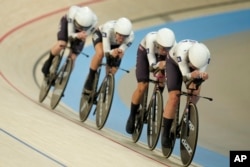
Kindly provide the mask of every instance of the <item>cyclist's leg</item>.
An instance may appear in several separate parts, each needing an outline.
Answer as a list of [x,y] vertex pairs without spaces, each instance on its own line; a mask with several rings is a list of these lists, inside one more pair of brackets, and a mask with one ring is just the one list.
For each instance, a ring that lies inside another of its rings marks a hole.
[[130,114],[127,121],[126,128],[126,132],[130,134],[132,134],[134,131],[135,117],[136,113],[139,108],[140,104],[133,104],[131,101]]
[[60,54],[61,50],[66,46],[68,40],[67,31],[67,21],[66,17],[62,17],[60,21],[60,28],[57,35],[57,40],[58,40],[55,45],[51,48],[50,52],[50,56],[49,57],[45,62],[42,68],[42,71],[46,77],[48,75],[50,71],[49,70],[52,63],[54,57]]
[[66,42],[64,41],[59,40],[58,42],[57,40],[57,42],[50,51],[50,54],[48,58],[44,63],[42,69],[43,74],[47,77],[50,72],[50,68],[52,64],[54,57],[59,55],[61,51],[64,48],[61,46],[66,46]]
[[71,50],[70,57],[72,60],[73,65],[72,69],[74,68],[75,62],[76,59],[79,54],[80,54],[84,47],[85,43],[86,42],[78,39],[74,39],[76,40],[71,40],[70,42]]
[[172,140],[170,135],[170,131],[173,120],[175,118],[175,114],[176,108],[177,107],[179,103],[180,97],[177,96],[180,92],[182,84],[182,75],[178,67],[173,60],[171,62],[171,59],[168,59],[166,66],[166,71],[167,81],[168,95],[168,99],[165,106],[163,117],[164,117],[163,122],[163,128],[161,142],[162,142],[162,146],[166,148],[171,148],[172,144]]
[[136,73],[137,83],[138,83],[137,87],[132,96],[131,105],[130,114],[127,121],[126,128],[127,133],[132,134],[134,130],[135,118],[136,113],[139,107],[141,98],[142,98],[143,94],[148,86],[149,76],[149,72],[147,54],[145,48],[144,50],[139,47],[137,53]]
[[97,31],[99,30],[95,31],[93,36],[95,36],[95,38],[92,38],[93,44],[95,49],[95,53],[91,61],[91,63],[88,76],[84,86],[84,92],[88,94],[92,91],[93,87],[92,87],[95,76],[95,74],[99,66],[102,61],[104,55],[103,51],[102,40],[102,36],[100,32],[101,31]]

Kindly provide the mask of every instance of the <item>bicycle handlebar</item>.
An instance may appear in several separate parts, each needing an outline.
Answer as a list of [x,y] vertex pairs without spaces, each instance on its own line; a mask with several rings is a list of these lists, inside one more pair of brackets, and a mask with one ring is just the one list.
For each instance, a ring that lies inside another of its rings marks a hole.
[[153,71],[152,70],[153,74],[153,75],[156,79],[157,77],[157,80],[164,78],[165,78],[165,75],[160,75],[162,76],[155,75],[159,72],[163,70],[158,68],[156,69]]
[[179,95],[179,96],[183,95],[188,96],[194,96],[206,99],[210,101],[213,101],[213,98],[203,96],[192,94],[194,93],[190,93],[182,91],[181,92]]
[[[64,48],[71,49],[71,46],[67,45],[68,46],[60,45],[61,48],[66,49]],[[80,54],[85,55],[83,56],[89,57],[89,55],[85,53],[78,50]]]
[[[121,70],[127,73],[130,73],[130,71],[119,67],[115,67],[118,68],[120,70]],[[105,63],[101,63],[100,66],[105,66],[110,64]]]

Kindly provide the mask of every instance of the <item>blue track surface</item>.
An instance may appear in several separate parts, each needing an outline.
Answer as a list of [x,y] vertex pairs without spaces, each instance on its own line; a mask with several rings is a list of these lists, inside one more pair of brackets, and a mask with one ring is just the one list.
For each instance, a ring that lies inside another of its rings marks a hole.
[[[135,67],[137,46],[144,35],[151,31],[156,31],[162,27],[168,27],[174,30],[176,35],[177,41],[184,39],[194,39],[199,41],[203,41],[218,38],[232,34],[244,31],[250,31],[250,23],[249,19],[250,15],[250,10],[241,10],[232,12],[191,19],[176,22],[172,22],[143,29],[135,32],[136,37],[134,43],[128,50],[122,62],[121,67],[126,69],[130,69]],[[77,112],[79,111],[79,106],[81,94],[82,87],[88,72],[91,59],[81,55],[78,57],[75,68],[70,79],[68,86],[65,93],[65,97],[61,100],[65,103],[70,107]],[[125,128],[127,118],[129,113],[129,109],[122,101],[117,93],[119,91],[115,90],[116,91],[115,96],[113,103],[112,109],[107,122],[104,128],[110,128],[123,134],[126,135]],[[209,150],[209,149],[198,146],[196,152],[194,159],[194,162],[203,166],[209,166],[216,167],[229,166],[229,157],[217,153]],[[127,74],[119,70],[116,75],[116,85],[119,84],[119,80]],[[92,56],[94,52],[92,46],[84,48],[84,52]],[[141,141],[146,142],[146,134],[144,131],[141,137]],[[174,154],[179,155],[179,147],[174,150]],[[89,119],[95,120],[91,112]],[[128,87],[123,89],[129,89]],[[133,92],[130,89],[129,92]]]

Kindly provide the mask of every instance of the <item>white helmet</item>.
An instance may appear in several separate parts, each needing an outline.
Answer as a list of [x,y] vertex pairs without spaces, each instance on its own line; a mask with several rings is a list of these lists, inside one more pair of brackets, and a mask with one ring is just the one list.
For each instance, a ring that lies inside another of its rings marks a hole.
[[194,66],[199,69],[206,66],[208,63],[209,65],[210,57],[210,53],[208,49],[204,44],[200,43],[197,43],[193,44],[190,48],[188,52],[189,58],[190,63]]
[[131,35],[130,34],[132,30],[132,24],[130,20],[124,17],[120,18],[116,21],[114,28],[114,30],[115,32],[125,36]]
[[173,31],[167,28],[163,28],[159,30],[158,31],[156,37],[156,42],[160,45],[164,47],[172,47],[174,46],[176,42],[175,35]]
[[92,10],[88,7],[83,7],[79,9],[78,9],[75,15],[75,24],[76,28],[83,30],[86,30],[91,27],[95,20],[94,18],[94,14]]

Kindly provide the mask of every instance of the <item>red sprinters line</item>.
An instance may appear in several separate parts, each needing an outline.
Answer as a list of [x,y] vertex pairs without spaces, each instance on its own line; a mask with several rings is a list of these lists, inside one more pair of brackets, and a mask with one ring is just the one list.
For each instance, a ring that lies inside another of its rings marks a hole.
[[[28,25],[37,21],[39,21],[50,16],[57,14],[61,12],[65,12],[70,6],[64,8],[48,13],[47,13],[38,17],[23,23],[12,29],[6,33],[2,36],[0,38],[0,43],[4,41],[5,39],[6,38],[13,33],[22,28]],[[99,2],[103,1],[104,0],[92,0],[90,1],[77,4],[75,5],[83,6]]]

